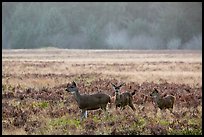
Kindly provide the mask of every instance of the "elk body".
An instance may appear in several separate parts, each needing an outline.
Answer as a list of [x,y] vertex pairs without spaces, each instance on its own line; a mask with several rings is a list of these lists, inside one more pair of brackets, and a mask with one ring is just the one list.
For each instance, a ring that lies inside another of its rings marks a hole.
[[66,91],[71,92],[74,96],[80,109],[82,110],[81,119],[82,120],[85,116],[87,119],[87,110],[95,110],[100,108],[106,112],[106,107],[108,103],[112,103],[111,102],[110,96],[106,94],[100,93],[89,95],[85,94],[81,95],[79,92],[75,82],[73,81],[71,85],[67,85]]
[[135,111],[135,108],[132,102],[133,98],[133,96],[135,93],[135,91],[131,93],[130,92],[126,92],[121,94],[120,92],[120,88],[124,85],[124,83],[118,86],[115,85],[111,83],[115,91],[116,96],[115,100],[116,110],[118,106],[119,107],[123,110],[124,108],[125,110],[125,106],[129,105],[132,109],[133,110]]
[[155,87],[154,89],[150,95],[153,99],[153,100],[158,107],[162,110],[165,109],[169,109],[172,113],[173,109],[173,106],[175,101],[175,97],[171,95],[167,95],[166,97],[161,97],[157,89]]

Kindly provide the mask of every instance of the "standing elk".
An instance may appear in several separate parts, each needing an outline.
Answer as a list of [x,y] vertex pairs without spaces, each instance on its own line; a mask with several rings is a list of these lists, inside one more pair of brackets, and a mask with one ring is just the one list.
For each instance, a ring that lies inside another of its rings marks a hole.
[[67,85],[66,91],[72,93],[74,96],[80,109],[82,110],[81,119],[82,121],[84,117],[87,118],[87,110],[95,110],[100,108],[106,112],[106,107],[108,103],[111,103],[111,100],[109,95],[102,93],[98,93],[90,95],[85,94],[81,95],[78,90],[76,83],[73,81],[71,85]]
[[157,89],[155,87],[150,95],[153,99],[154,103],[155,101],[156,106],[160,108],[161,110],[165,109],[169,109],[172,114],[173,111],[173,106],[175,101],[175,97],[171,95],[167,95],[166,97],[161,97]]
[[131,92],[133,93],[127,92],[121,94],[120,92],[120,88],[125,84],[123,82],[121,85],[117,86],[112,83],[111,83],[115,91],[115,93],[116,97],[115,100],[116,110],[118,106],[119,107],[123,110],[126,108],[124,107],[128,105],[133,109],[131,110],[135,111],[135,108],[132,102],[133,98],[133,96],[135,93],[135,91]]

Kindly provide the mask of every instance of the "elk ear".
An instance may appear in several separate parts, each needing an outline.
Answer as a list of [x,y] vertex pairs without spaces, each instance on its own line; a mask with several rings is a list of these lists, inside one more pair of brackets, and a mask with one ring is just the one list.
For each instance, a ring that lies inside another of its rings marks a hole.
[[156,92],[157,94],[158,92],[158,91],[155,87],[154,89]]
[[73,80],[72,85],[76,87],[76,84]]
[[110,84],[114,87],[117,87],[112,83]]
[[118,87],[121,87],[126,84],[124,83],[123,83]]

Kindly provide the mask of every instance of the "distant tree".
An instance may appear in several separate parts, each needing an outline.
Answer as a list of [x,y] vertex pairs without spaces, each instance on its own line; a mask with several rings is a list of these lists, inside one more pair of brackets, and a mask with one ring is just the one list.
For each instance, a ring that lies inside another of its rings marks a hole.
[[[187,42],[195,33],[200,33],[199,29],[196,28],[202,28],[201,23],[202,23],[201,18],[202,20],[201,13],[198,12],[201,8],[199,8],[199,4],[187,3],[164,3],[162,6],[159,16],[160,18],[159,17],[160,30],[159,34],[163,40],[167,43],[168,41],[172,39],[177,38],[181,39],[181,43],[178,49],[183,49],[183,43]],[[194,12],[192,11],[196,9],[200,9],[196,12]],[[192,26],[192,24],[195,24],[196,27]],[[191,17],[194,16],[194,18]],[[192,6],[191,8],[189,7]]]
[[[167,2],[163,3],[157,2],[116,2],[106,2],[102,3],[98,2],[87,3],[71,2],[66,3],[56,2],[2,2],[2,48],[37,48],[51,46],[55,46],[61,48],[77,48],[100,49],[104,48],[137,49],[169,49],[173,48],[184,49],[194,49],[194,47],[190,48],[190,43],[196,43],[200,46],[200,36],[202,36],[202,2]],[[203,48],[198,46],[195,49]]]

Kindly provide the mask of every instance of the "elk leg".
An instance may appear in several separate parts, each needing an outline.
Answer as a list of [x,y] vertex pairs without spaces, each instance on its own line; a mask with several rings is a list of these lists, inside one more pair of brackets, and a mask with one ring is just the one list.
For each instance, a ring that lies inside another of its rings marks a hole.
[[157,114],[157,109],[159,108],[155,107],[154,108],[155,117]]
[[107,112],[106,107],[102,108],[105,114],[106,120],[108,117],[108,110]]
[[88,114],[87,110],[84,112],[85,118],[87,118],[87,114]]
[[136,110],[133,104],[131,102],[129,105],[132,109],[134,112]]
[[123,106],[122,105],[121,110],[124,110],[125,108],[125,106]]
[[173,115],[173,108],[169,108],[170,111]]
[[116,105],[116,111],[117,109],[117,108],[120,106]]
[[82,121],[85,116],[86,110],[84,109],[82,109],[81,117],[80,121]]
[[165,119],[167,114],[167,109],[160,109],[161,111],[161,115],[163,119]]

